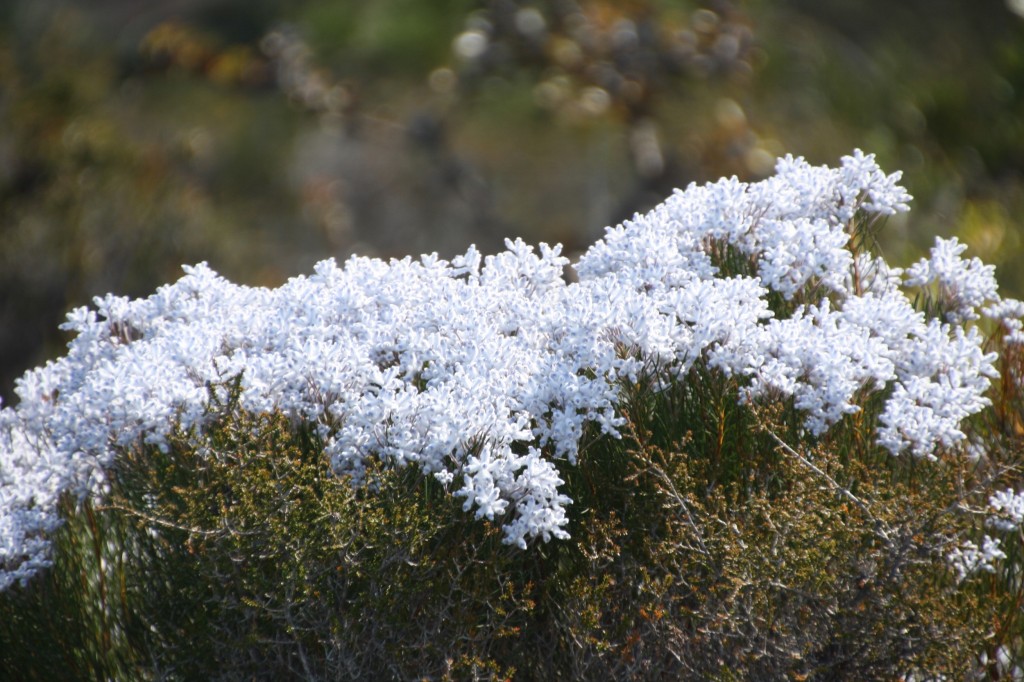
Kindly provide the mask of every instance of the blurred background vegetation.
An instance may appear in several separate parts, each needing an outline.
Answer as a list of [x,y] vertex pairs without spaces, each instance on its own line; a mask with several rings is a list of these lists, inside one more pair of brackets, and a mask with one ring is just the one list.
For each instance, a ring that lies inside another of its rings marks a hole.
[[1024,0],[748,0],[373,0],[152,0],[7,0],[0,4],[0,395],[10,404],[14,377],[64,350],[58,326],[67,311],[109,291],[140,297],[180,275],[180,264],[204,261],[235,282],[275,286],[323,258],[354,253],[386,257],[434,251],[449,257],[474,242],[485,252],[498,250],[504,237],[564,243],[570,254],[584,250],[604,228],[660,201],[672,188],[734,174],[753,181],[771,172],[774,157],[787,152],[830,165],[857,146],[877,154],[884,169],[903,171],[915,208],[907,218],[890,221],[881,245],[888,259],[903,266],[921,255],[936,234],[960,236],[982,260],[995,264],[1005,294],[1024,295],[1024,186]]

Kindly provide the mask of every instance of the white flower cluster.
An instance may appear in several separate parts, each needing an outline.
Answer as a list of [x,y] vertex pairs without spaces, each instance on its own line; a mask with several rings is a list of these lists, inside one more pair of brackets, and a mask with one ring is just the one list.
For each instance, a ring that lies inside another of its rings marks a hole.
[[[241,406],[256,413],[280,411],[316,427],[335,470],[359,481],[368,456],[398,466],[413,464],[465,499],[465,510],[502,523],[506,542],[525,548],[531,539],[566,538],[566,504],[555,461],[575,462],[587,422],[617,436],[619,387],[657,369],[655,388],[683,377],[698,359],[745,383],[745,400],[790,396],[815,435],[857,409],[857,395],[873,391],[887,396],[877,441],[893,453],[932,458],[965,438],[959,423],[984,405],[995,356],[983,353],[976,328],[925,318],[902,293],[903,273],[848,246],[855,221],[906,210],[909,198],[895,175],[882,174],[871,156],[856,152],[834,170],[789,157],[779,160],[776,177],[751,185],[731,179],[677,193],[651,212],[609,230],[576,264],[579,282],[566,283],[560,249],[507,241],[507,251],[484,258],[474,248],[448,262],[433,256],[393,261],[353,258],[340,268],[330,259],[274,290],[233,285],[202,264],[145,300],[107,296],[70,314],[64,328],[77,333],[65,357],[26,373],[16,386],[21,403],[0,413],[0,590],[47,563],[46,535],[55,527],[55,502],[66,489],[80,496],[102,493],[104,473],[120,450],[146,444],[163,448],[172,428],[202,428],[211,388],[240,376]],[[915,284],[935,275],[962,302],[961,320],[982,303],[1001,304],[994,289],[973,283],[990,271],[956,264],[956,247],[932,254],[940,263],[914,270]],[[769,303],[773,294],[796,312],[776,316]]]
[[989,508],[992,513],[986,520],[987,526],[1006,532],[1017,530],[1024,524],[1024,492],[1015,492],[1012,488],[1002,491],[998,491],[989,498]]
[[1024,302],[1013,299],[1003,299],[982,309],[982,314],[986,317],[998,321],[1005,332],[1004,343],[1024,346]]
[[908,268],[906,284],[910,286],[925,287],[936,284],[940,296],[950,309],[946,314],[948,321],[956,323],[979,318],[977,309],[987,301],[998,299],[994,266],[983,264],[978,258],[962,259],[961,255],[968,248],[954,237],[948,240],[937,237],[929,259],[922,260]]
[[948,558],[953,569],[957,574],[958,580],[962,581],[971,575],[980,571],[994,573],[997,564],[1007,556],[1000,546],[1001,540],[986,535],[980,548],[973,541],[965,541],[962,545],[951,552]]
[[[973,541],[965,540],[946,557],[961,581],[977,571],[995,572],[997,563],[1008,557],[1001,547],[1001,539],[985,534],[982,539],[982,544],[980,548]],[[1024,491],[1018,492],[1009,488],[995,493],[988,500],[988,515],[985,519],[985,526],[996,531],[1007,533],[1019,531],[1024,525]]]

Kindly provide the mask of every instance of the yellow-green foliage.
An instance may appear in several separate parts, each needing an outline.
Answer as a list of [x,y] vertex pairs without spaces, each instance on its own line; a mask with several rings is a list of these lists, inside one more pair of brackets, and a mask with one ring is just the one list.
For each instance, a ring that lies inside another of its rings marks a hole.
[[[958,586],[944,559],[950,538],[975,523],[964,511],[974,485],[990,474],[967,460],[925,465],[876,452],[853,417],[820,443],[802,439],[789,405],[737,407],[735,385],[720,375],[699,368],[664,393],[633,387],[622,405],[628,423],[621,441],[594,435],[577,466],[560,467],[572,504],[571,538],[521,550],[502,544],[500,525],[475,520],[431,478],[372,463],[364,487],[332,475],[309,429],[278,417],[251,417],[226,404],[205,433],[179,433],[166,453],[146,446],[125,451],[112,475],[112,493],[104,503],[67,509],[53,570],[0,596],[0,667],[9,679],[390,679],[893,679],[908,672],[961,675],[977,666],[977,655],[1017,636],[1012,577],[996,575]],[[1003,472],[1020,440],[1014,391],[1003,398],[990,434],[1004,446],[985,467]]]

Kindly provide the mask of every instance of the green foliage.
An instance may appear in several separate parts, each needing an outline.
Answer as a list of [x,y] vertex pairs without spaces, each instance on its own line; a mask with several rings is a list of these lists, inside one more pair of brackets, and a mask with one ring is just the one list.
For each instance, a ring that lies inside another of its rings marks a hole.
[[[958,586],[944,561],[949,541],[974,523],[953,501],[978,502],[971,485],[995,480],[972,462],[955,458],[927,465],[890,457],[869,444],[866,421],[851,417],[819,443],[807,439],[786,404],[739,406],[736,382],[699,365],[687,376],[656,393],[645,378],[624,389],[625,436],[618,441],[593,432],[577,466],[560,466],[571,506],[570,539],[521,550],[502,544],[499,524],[475,520],[438,483],[411,467],[397,469],[371,461],[363,486],[333,475],[309,429],[278,416],[248,416],[229,401],[214,407],[204,432],[179,433],[165,452],[145,445],[125,450],[111,474],[111,493],[104,502],[65,507],[67,522],[57,537],[55,566],[30,584],[0,595],[0,669],[8,678],[203,679],[894,679],[909,672],[962,675],[975,664],[977,654],[1020,636],[1015,575],[992,575]],[[1004,472],[1022,438],[1008,426],[1004,460],[991,469]],[[1002,402],[1002,421],[1020,424],[1020,396]]]
[[59,563],[28,586],[14,586],[2,599],[0,629],[0,675],[7,679],[39,680],[72,679],[135,679],[140,651],[132,647],[130,634],[125,630],[132,608],[126,590],[127,566],[133,547],[123,543],[130,536],[120,518],[99,511],[89,503],[77,509],[66,501],[62,504],[68,521],[54,537],[55,552]]

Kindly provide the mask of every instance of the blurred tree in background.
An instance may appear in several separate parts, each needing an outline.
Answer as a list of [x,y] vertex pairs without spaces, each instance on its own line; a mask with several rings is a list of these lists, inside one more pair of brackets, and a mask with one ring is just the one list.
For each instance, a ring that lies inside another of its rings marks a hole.
[[499,248],[506,235],[566,244],[568,252],[582,250],[612,224],[655,204],[674,187],[733,174],[753,180],[771,173],[774,157],[790,152],[824,164],[857,147],[877,153],[884,169],[902,169],[916,204],[908,220],[891,222],[881,238],[890,261],[909,262],[938,234],[957,234],[986,262],[995,263],[1008,294],[1024,294],[1021,233],[1024,210],[1024,3],[1017,0],[781,1],[411,0],[288,2],[281,0],[165,0],[161,2],[10,0],[0,7],[0,390],[7,403],[16,375],[62,350],[58,325],[66,311],[108,291],[140,297],[178,276],[180,264],[204,261],[235,281],[274,286],[325,257],[356,253],[386,256],[435,251],[447,257],[475,242],[485,253]]

